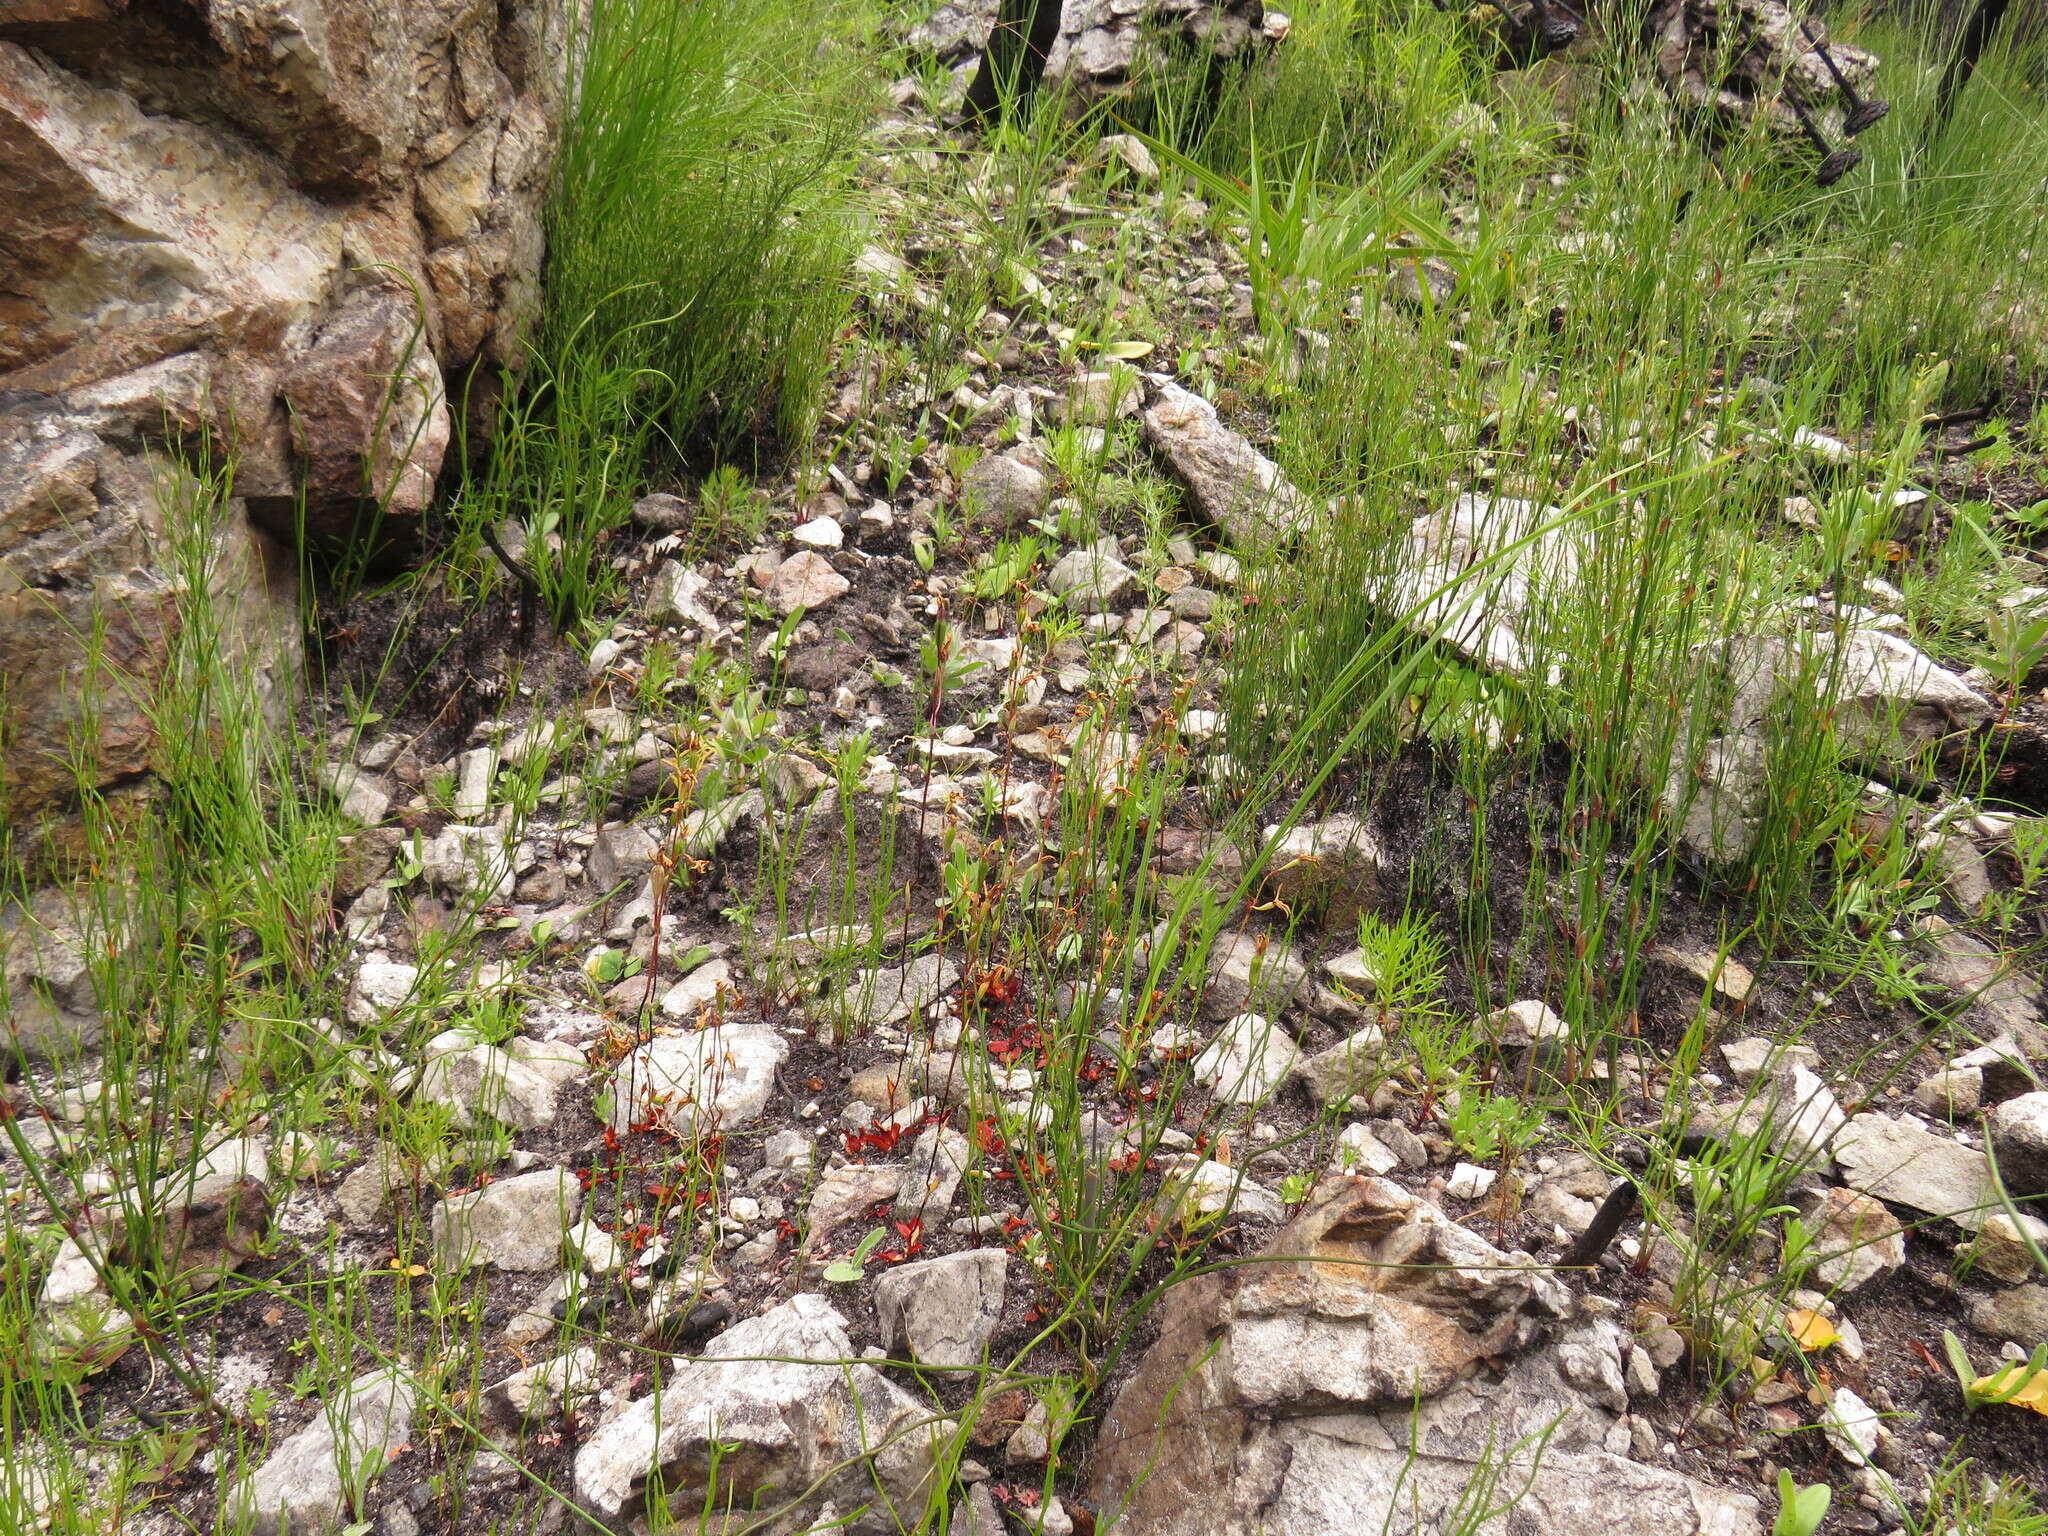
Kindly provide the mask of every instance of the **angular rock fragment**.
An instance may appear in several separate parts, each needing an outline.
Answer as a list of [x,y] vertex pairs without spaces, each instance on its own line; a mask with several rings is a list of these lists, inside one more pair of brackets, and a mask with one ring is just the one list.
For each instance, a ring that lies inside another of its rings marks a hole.
[[1257,1013],[1276,1018],[1309,983],[1309,969],[1285,941],[1273,935],[1246,930],[1218,935],[1208,951],[1209,978],[1200,1007],[1204,1017],[1219,1022],[1242,1013]]
[[901,966],[879,968],[860,977],[826,1008],[830,1017],[854,1028],[874,1028],[902,1022],[936,1003],[959,982],[961,973],[957,964],[948,957],[927,953]]
[[821,1296],[805,1293],[727,1330],[706,1346],[701,1357],[670,1372],[661,1390],[642,1398],[593,1433],[575,1454],[575,1496],[580,1507],[604,1522],[618,1523],[642,1507],[649,1479],[658,1472],[675,1510],[704,1510],[715,1474],[717,1506],[743,1509],[781,1529],[800,1530],[827,1505],[850,1536],[878,1536],[901,1529],[896,1512],[924,1509],[935,1471],[936,1455],[953,1426],[870,1365],[860,1362],[841,1315]]
[[1299,1058],[1299,1049],[1290,1034],[1259,1014],[1245,1013],[1227,1022],[1191,1065],[1195,1079],[1212,1090],[1221,1101],[1234,1104],[1261,1104],[1279,1090]]
[[487,1117],[519,1130],[538,1131],[554,1124],[556,1097],[564,1083],[580,1073],[581,1060],[559,1059],[551,1066],[527,1060],[504,1049],[484,1043],[465,1030],[454,1030],[438,1035],[425,1046],[426,1061],[414,1090],[415,1098],[447,1107],[455,1124],[466,1128]]
[[1047,480],[1041,471],[1015,454],[985,455],[970,467],[961,485],[969,511],[985,516],[1002,528],[1016,528],[1038,517],[1044,511],[1050,493]]
[[2035,1091],[2010,1099],[1993,1110],[1987,1122],[1990,1145],[1996,1156],[1998,1176],[2013,1197],[2048,1196],[2048,1092]]
[[884,1347],[894,1352],[901,1346],[920,1364],[941,1368],[978,1366],[1001,1318],[1006,1291],[1008,1252],[999,1248],[979,1248],[888,1270],[874,1282],[874,1300]]
[[349,1510],[349,1499],[360,1496],[368,1479],[378,1473],[409,1434],[417,1390],[401,1371],[367,1373],[352,1380],[323,1406],[313,1422],[283,1442],[254,1472],[235,1497],[252,1536],[288,1536],[334,1529]]
[[1355,927],[1359,914],[1376,900],[1386,856],[1370,830],[1356,816],[1340,815],[1282,830],[1277,827],[1266,829],[1271,849],[1266,874],[1267,890],[1298,914],[1313,915],[1326,926],[1344,929]]
[[1906,1240],[1902,1225],[1880,1201],[1848,1189],[1832,1188],[1818,1194],[1800,1192],[1793,1197],[1813,1240],[1814,1278],[1829,1293],[1851,1293],[1903,1267],[1906,1257]]
[[476,1190],[444,1198],[432,1212],[431,1229],[437,1267],[452,1274],[483,1264],[510,1271],[551,1271],[560,1265],[565,1233],[582,1208],[583,1190],[577,1179],[564,1170],[540,1170],[495,1182]]
[[[1272,1258],[1177,1287],[1162,1307],[1161,1336],[1115,1399],[1091,1461],[1090,1507],[1147,1536],[1357,1536],[1358,1531],[1447,1529],[1484,1465],[1506,1465],[1517,1495],[1512,1521],[1519,1536],[1572,1536],[1625,1529],[1633,1536],[1757,1536],[1756,1502],[1609,1450],[1626,1399],[1620,1337],[1611,1322],[1595,1319],[1560,1328],[1574,1302],[1541,1267],[1518,1261],[1385,1180],[1332,1176],[1265,1249]],[[1481,1358],[1505,1374],[1471,1375]]]
[[1928,1130],[1914,1122],[1873,1113],[1853,1115],[1834,1142],[1834,1154],[1847,1185],[1886,1202],[1953,1221],[1967,1231],[1977,1231],[1991,1212],[2001,1208],[1991,1182],[1990,1165],[1983,1153]]
[[776,1071],[789,1053],[789,1043],[772,1026],[756,1023],[734,1023],[688,1032],[661,1034],[620,1062],[613,1084],[612,1130],[621,1136],[637,1124],[654,1122],[678,1137],[739,1129],[760,1116],[774,1087]]
[[1287,480],[1278,467],[1238,433],[1224,426],[1209,401],[1156,374],[1153,395],[1142,417],[1146,440],[1166,461],[1202,514],[1241,545],[1263,545],[1302,532],[1315,514],[1313,504]]

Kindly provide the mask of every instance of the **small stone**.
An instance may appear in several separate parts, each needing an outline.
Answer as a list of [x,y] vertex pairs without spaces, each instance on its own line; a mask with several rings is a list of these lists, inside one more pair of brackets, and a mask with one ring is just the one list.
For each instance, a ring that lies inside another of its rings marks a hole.
[[2048,1259],[2048,1222],[2023,1212],[2016,1215],[2001,1211],[1988,1215],[1975,1238],[1963,1248],[1963,1255],[1973,1263],[1976,1272],[2005,1285],[2017,1285],[2044,1277],[2044,1262],[2035,1256],[2037,1251]]
[[1365,1125],[1355,1122],[1346,1126],[1339,1138],[1329,1167],[1336,1172],[1382,1175],[1391,1173],[1403,1166],[1400,1156],[1377,1138]]
[[1733,1079],[1740,1086],[1746,1087],[1762,1073],[1799,1064],[1817,1073],[1821,1065],[1819,1053],[1805,1044],[1787,1044],[1762,1037],[1755,1036],[1722,1044],[1721,1053]]
[[1911,1095],[1913,1103],[1927,1114],[1952,1121],[1973,1119],[1981,1108],[1984,1096],[1984,1079],[1982,1070],[1975,1067],[1959,1068],[1950,1066],[1923,1079],[1915,1085]]
[[929,1229],[950,1205],[972,1159],[972,1145],[964,1135],[942,1124],[925,1127],[913,1145],[896,1190],[895,1219],[899,1221],[921,1220]]
[[1544,1042],[1569,1040],[1571,1032],[1567,1023],[1542,1001],[1533,999],[1514,1003],[1492,1014],[1487,1021],[1488,1029],[1500,1045],[1512,1047],[1530,1047]]
[[1950,1071],[1973,1071],[1979,1074],[1983,1085],[1982,1102],[1999,1103],[2042,1087],[2025,1051],[2010,1033],[2004,1033],[1952,1059],[1948,1065]]
[[789,1052],[788,1042],[770,1025],[742,1022],[659,1036],[621,1061],[614,1080],[612,1130],[622,1135],[642,1120],[652,1120],[679,1136],[745,1127],[760,1116],[774,1087],[775,1072]]
[[981,1248],[903,1266],[883,1273],[874,1284],[874,1299],[884,1348],[905,1347],[920,1365],[943,1368],[979,1366],[1002,1315],[1006,1291],[1007,1253],[999,1248]]
[[1051,492],[1045,477],[1038,469],[1012,454],[982,456],[967,472],[962,481],[963,498],[970,513],[983,516],[1000,527],[1013,528],[1039,517],[1044,511]]
[[1105,135],[1099,142],[1099,148],[1102,153],[1115,156],[1133,174],[1143,180],[1155,180],[1160,174],[1158,164],[1143,141],[1130,134]]
[[432,1212],[431,1227],[437,1265],[445,1272],[457,1273],[474,1266],[489,1265],[505,1271],[551,1271],[559,1266],[565,1232],[582,1207],[583,1191],[578,1181],[564,1170],[541,1170],[493,1183],[480,1189],[444,1198]]
[[2034,1091],[2006,1101],[1991,1112],[1987,1122],[1988,1140],[1996,1160],[1997,1172],[2009,1193],[2016,1197],[2048,1196],[2048,1091]]
[[[698,629],[709,633],[720,627],[708,599],[710,583],[702,574],[678,561],[670,560],[658,568],[651,582],[642,612],[648,623]],[[593,676],[598,668],[598,651],[592,650]],[[612,645],[614,657],[619,652],[616,642],[601,642]]]
[[788,615],[799,609],[814,610],[826,606],[850,590],[851,583],[836,571],[820,554],[806,548],[782,563],[768,583],[766,594],[771,604],[781,613]]
[[1270,1099],[1291,1072],[1299,1056],[1299,1048],[1289,1034],[1261,1015],[1247,1012],[1229,1020],[1193,1063],[1194,1076],[1225,1102],[1236,1104],[1258,1104]]
[[572,1400],[594,1396],[599,1390],[596,1347],[580,1344],[563,1355],[527,1367],[485,1388],[482,1401],[486,1414],[502,1423],[518,1425],[553,1419]]
[[1127,367],[1115,367],[1110,369],[1085,373],[1074,379],[1069,387],[1065,402],[1065,420],[1070,425],[1088,424],[1103,425],[1120,416],[1136,414],[1141,391],[1135,371]]
[[564,1236],[564,1247],[590,1276],[599,1277],[615,1274],[625,1267],[629,1256],[617,1239],[587,1217],[570,1229]]
[[1755,986],[1754,974],[1734,958],[1703,949],[1660,942],[1651,949],[1649,959],[1690,976],[1731,1003],[1741,1004],[1749,998]]
[[453,806],[454,814],[459,821],[480,821],[489,812],[491,787],[498,767],[498,753],[491,747],[480,747],[461,754],[458,760],[458,787]]
[[1352,949],[1326,962],[1325,973],[1331,982],[1357,998],[1371,998],[1377,990],[1378,980],[1363,949]]
[[1625,1372],[1626,1389],[1629,1397],[1639,1401],[1655,1400],[1661,1393],[1662,1385],[1661,1374],[1645,1348],[1637,1347],[1629,1352]]
[[1242,1170],[1193,1155],[1172,1158],[1162,1180],[1158,1209],[1163,1218],[1184,1220],[1220,1215],[1231,1210],[1277,1222],[1284,1218],[1284,1208],[1272,1193],[1248,1178]]
[[242,1519],[235,1527],[257,1536],[290,1536],[333,1529],[345,1509],[345,1500],[361,1499],[365,1479],[379,1471],[408,1436],[414,1404],[414,1390],[399,1372],[359,1375],[324,1406],[312,1422],[282,1443],[234,1495]]
[[1816,1280],[1831,1293],[1848,1294],[1881,1279],[1903,1266],[1907,1255],[1903,1226],[1879,1200],[1846,1188],[1832,1188],[1818,1194],[1802,1193],[1793,1198],[1812,1237],[1812,1254],[1818,1259],[1813,1272]]
[[689,530],[695,521],[695,510],[681,497],[666,493],[654,493],[635,500],[631,514],[634,522],[653,531],[664,533],[680,533]]
[[794,529],[791,536],[794,542],[806,549],[828,552],[840,549],[844,541],[844,530],[839,522],[831,517],[822,515],[813,518]]
[[826,1235],[878,1202],[895,1198],[903,1183],[905,1164],[851,1164],[827,1171],[815,1186],[807,1210],[808,1243],[814,1248]]
[[769,806],[784,811],[801,809],[812,801],[829,781],[827,776],[813,761],[793,753],[774,753],[763,761],[758,771],[760,786]]
[[321,785],[333,796],[345,817],[361,826],[370,827],[383,820],[394,795],[387,782],[355,765],[342,763],[324,765],[320,773]]
[[[664,992],[659,1001],[660,1011],[668,1017],[694,1022],[718,1004],[722,991],[732,990],[732,974],[729,962],[723,959],[712,959],[696,967]],[[644,995],[644,978],[641,985],[635,996]]]
[[593,885],[600,891],[607,891],[646,875],[662,849],[660,839],[651,828],[637,823],[608,827],[600,831],[586,858],[585,867]]
[[1575,1237],[1584,1233],[1595,1218],[1598,1208],[1595,1203],[1572,1194],[1553,1181],[1546,1180],[1536,1188],[1526,1209],[1536,1220],[1562,1229],[1568,1234]]
[[1061,558],[1048,572],[1045,579],[1048,590],[1064,599],[1070,607],[1089,614],[1110,610],[1135,581],[1134,573],[1119,561],[1094,550],[1073,550]]
[[1465,1162],[1458,1162],[1445,1183],[1445,1193],[1455,1199],[1471,1201],[1484,1197],[1492,1188],[1498,1176],[1496,1171]]
[[352,982],[346,1004],[346,1015],[350,1022],[367,1026],[381,1025],[410,999],[417,986],[420,973],[416,966],[387,962],[368,962],[360,967]]
[[2026,1351],[2048,1341],[2048,1283],[2030,1283],[1998,1290],[1988,1296],[1971,1301],[1966,1311],[1970,1326],[1991,1336],[2010,1341]]
[[1884,1431],[1880,1416],[1855,1393],[1845,1388],[1837,1388],[1820,1424],[1825,1437],[1852,1465],[1863,1466],[1876,1456]]

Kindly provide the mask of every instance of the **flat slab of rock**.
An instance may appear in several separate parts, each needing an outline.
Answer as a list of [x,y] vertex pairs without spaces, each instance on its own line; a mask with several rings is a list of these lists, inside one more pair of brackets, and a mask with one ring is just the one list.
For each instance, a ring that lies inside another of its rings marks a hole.
[[451,1274],[482,1264],[517,1272],[549,1271],[559,1267],[565,1233],[582,1208],[583,1188],[574,1175],[560,1168],[534,1171],[443,1199],[432,1212],[431,1229],[437,1265]]
[[771,1025],[740,1023],[660,1036],[629,1054],[620,1064],[613,1086],[612,1130],[623,1135],[634,1125],[652,1122],[685,1137],[714,1129],[733,1130],[759,1118],[774,1088],[774,1073],[790,1052],[788,1042]]
[[1284,1030],[1260,1014],[1246,1013],[1229,1020],[1192,1063],[1194,1077],[1226,1103],[1259,1104],[1272,1097],[1287,1079],[1300,1054],[1295,1040]]
[[837,572],[823,556],[811,550],[802,550],[780,564],[769,583],[766,596],[779,612],[787,615],[799,609],[813,609],[825,606],[850,590],[850,582]]
[[716,1469],[718,1503],[766,1516],[794,1502],[786,1518],[765,1522],[777,1529],[808,1529],[802,1514],[831,1504],[851,1532],[890,1529],[887,1511],[924,1508],[938,1450],[954,1426],[858,1357],[840,1314],[822,1296],[805,1293],[729,1329],[706,1346],[701,1357],[673,1371],[662,1391],[639,1399],[594,1433],[577,1452],[574,1465],[575,1496],[580,1507],[605,1522],[619,1522],[642,1505],[648,1480],[658,1469],[670,1498],[682,1509],[703,1508]]
[[916,1012],[934,1004],[960,981],[960,967],[948,957],[928,953],[899,966],[878,968],[851,984],[827,1009],[833,1018],[855,1027],[877,1027],[906,1021]]
[[1871,1113],[1853,1115],[1834,1142],[1835,1157],[1847,1185],[1881,1200],[1952,1221],[1974,1233],[1991,1213],[2002,1208],[1992,1185],[1989,1162],[1984,1154],[1912,1122]]
[[1224,426],[1209,401],[1160,376],[1152,376],[1155,390],[1142,418],[1146,442],[1164,458],[1202,514],[1240,544],[1262,544],[1300,532],[1314,515],[1313,504],[1286,479],[1278,467],[1240,434]]
[[282,1443],[244,1485],[238,1498],[252,1536],[297,1536],[303,1532],[325,1532],[337,1526],[344,1515],[344,1475],[350,1488],[360,1488],[363,1467],[377,1471],[409,1434],[415,1398],[413,1387],[399,1374],[378,1372],[357,1377],[304,1428]]
[[1006,1294],[1007,1252],[997,1248],[978,1248],[885,1271],[874,1283],[874,1300],[884,1348],[894,1352],[901,1346],[920,1364],[941,1368],[978,1366],[1000,1320]]
[[1278,937],[1249,930],[1218,935],[1208,953],[1209,979],[1203,996],[1202,1013],[1207,1018],[1219,1022],[1247,1012],[1276,1017],[1309,984],[1310,971],[1291,947]]
[[483,1043],[463,1031],[447,1031],[427,1043],[427,1060],[415,1089],[415,1098],[447,1107],[455,1124],[467,1128],[484,1116],[523,1131],[539,1131],[554,1124],[556,1097],[569,1074],[554,1072],[499,1047]]

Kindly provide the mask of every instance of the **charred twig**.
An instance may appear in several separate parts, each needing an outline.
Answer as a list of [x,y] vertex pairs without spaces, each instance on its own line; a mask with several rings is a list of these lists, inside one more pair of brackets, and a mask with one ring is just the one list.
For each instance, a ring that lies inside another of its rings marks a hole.
[[1589,1268],[1596,1263],[1612,1242],[1622,1225],[1635,1212],[1638,1195],[1637,1184],[1632,1180],[1624,1179],[1609,1193],[1585,1231],[1558,1262],[1559,1268]]
[[1809,20],[1802,19],[1800,23],[1801,36],[1819,57],[1849,106],[1844,125],[1844,133],[1852,139],[1881,120],[1890,112],[1890,103],[1879,99],[1860,97],[1833,56],[1826,42],[1814,39]]
[[518,645],[522,650],[530,643],[533,612],[539,601],[539,585],[529,570],[505,549],[489,521],[485,520],[478,524],[483,539],[506,571],[514,577],[520,588],[518,631]]
[[1816,182],[1823,187],[1831,186],[1862,161],[1861,151],[1850,145],[1833,148],[1812,118],[1806,105],[1787,80],[1780,97],[1792,111],[1808,141],[1822,157],[1815,173]]

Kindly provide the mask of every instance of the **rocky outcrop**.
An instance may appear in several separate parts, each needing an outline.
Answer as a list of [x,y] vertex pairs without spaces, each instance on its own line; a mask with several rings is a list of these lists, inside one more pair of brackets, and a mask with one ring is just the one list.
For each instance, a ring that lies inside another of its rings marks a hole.
[[[1286,17],[1254,0],[1064,0],[1059,33],[1047,54],[1044,88],[1065,91],[1073,107],[1130,94],[1147,72],[1179,49],[1231,60],[1285,37],[1289,24]],[[998,0],[946,0],[930,16],[910,29],[904,41],[912,53],[931,55],[951,66],[973,61],[985,45],[998,15]]]
[[1625,1335],[1611,1320],[1585,1312],[1555,1277],[1522,1256],[1503,1252],[1384,1178],[1328,1177],[1303,1211],[1265,1250],[1271,1260],[1183,1284],[1164,1305],[1160,1337],[1114,1403],[1094,1455],[1092,1495],[1100,1517],[1149,1536],[1248,1536],[1261,1530],[1327,1536],[1382,1529],[1430,1529],[1476,1491],[1487,1505],[1514,1505],[1513,1529],[1540,1536],[1625,1530],[1645,1536],[1755,1536],[1755,1501],[1627,1457]]
[[[430,499],[472,378],[480,405],[498,364],[511,364],[537,295],[541,201],[553,151],[565,76],[563,11],[557,0],[401,5],[394,0],[46,0],[0,9],[0,675],[6,678],[8,819],[28,822],[64,804],[75,737],[86,726],[89,783],[124,782],[150,767],[151,735],[142,702],[175,635],[179,597],[200,569],[228,602],[228,627],[251,640],[250,666],[266,672],[281,658],[276,616],[290,617],[290,564],[271,538],[352,531],[364,507],[380,504],[398,532]],[[206,562],[172,550],[192,488],[162,449],[205,442],[235,489]],[[80,639],[102,625],[96,687]]]

